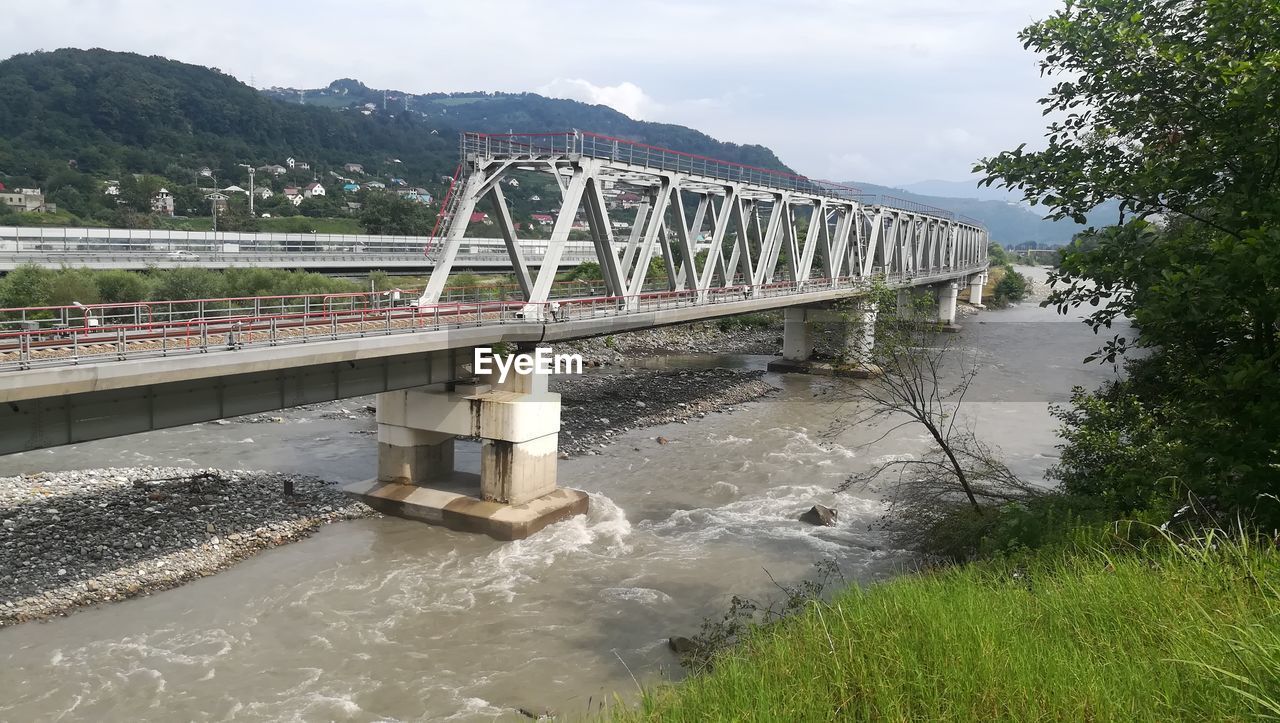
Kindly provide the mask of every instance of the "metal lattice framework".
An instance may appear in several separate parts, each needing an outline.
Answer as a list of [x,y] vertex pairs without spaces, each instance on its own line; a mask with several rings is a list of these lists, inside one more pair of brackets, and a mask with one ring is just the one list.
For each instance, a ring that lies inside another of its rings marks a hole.
[[[855,188],[787,173],[726,162],[591,133],[523,134],[462,134],[462,162],[441,227],[448,229],[437,264],[420,302],[426,304],[438,302],[478,205],[491,206],[524,299],[536,305],[548,301],[558,264],[579,217],[583,216],[610,297],[634,297],[644,289],[652,258],[662,258],[668,290],[695,292],[701,300],[712,290],[738,285],[754,290],[780,279],[801,283],[882,277],[893,285],[911,285],[912,278],[957,274],[985,265],[988,235],[979,223],[944,210],[887,197],[867,195]],[[542,261],[536,270],[527,262],[502,185],[516,171],[543,171],[554,177],[561,199]],[[632,209],[621,209],[607,200],[627,188],[641,199]],[[630,231],[625,239],[615,236],[614,216],[626,211]]]

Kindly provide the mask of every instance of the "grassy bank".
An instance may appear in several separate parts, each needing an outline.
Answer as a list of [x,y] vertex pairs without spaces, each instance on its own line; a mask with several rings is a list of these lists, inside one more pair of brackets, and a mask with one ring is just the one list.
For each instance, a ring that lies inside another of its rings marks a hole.
[[711,672],[650,693],[638,709],[622,715],[623,720],[1084,720],[1252,720],[1263,714],[1280,717],[1280,601],[1280,558],[1273,544],[1217,543],[1181,546],[1155,541],[1141,550],[1116,554],[1092,545],[1072,551],[1048,551],[907,576],[867,588],[851,588],[829,603],[812,603],[804,614],[756,631],[745,643],[723,654]]

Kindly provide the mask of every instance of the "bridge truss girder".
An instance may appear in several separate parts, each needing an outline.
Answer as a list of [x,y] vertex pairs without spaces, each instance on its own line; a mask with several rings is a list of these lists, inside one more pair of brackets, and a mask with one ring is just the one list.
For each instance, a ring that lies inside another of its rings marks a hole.
[[[442,250],[420,303],[438,302],[478,204],[491,206],[524,299],[533,305],[548,302],[561,256],[580,215],[584,217],[608,296],[634,297],[644,291],[652,259],[662,258],[668,290],[697,292],[700,296],[717,287],[742,286],[753,292],[777,280],[818,284],[850,277],[870,279],[879,275],[902,284],[916,276],[929,276],[979,265],[986,256],[986,231],[954,219],[880,205],[869,205],[844,197],[680,173],[581,154],[469,155],[464,161],[465,177],[458,182],[461,198],[449,222]],[[527,262],[501,184],[514,170],[552,173],[561,197],[544,256],[536,269]],[[629,188],[642,198],[633,211],[631,230],[625,239],[615,237],[613,219],[627,210],[609,207],[607,191]],[[701,264],[697,258],[699,249],[708,252]]]

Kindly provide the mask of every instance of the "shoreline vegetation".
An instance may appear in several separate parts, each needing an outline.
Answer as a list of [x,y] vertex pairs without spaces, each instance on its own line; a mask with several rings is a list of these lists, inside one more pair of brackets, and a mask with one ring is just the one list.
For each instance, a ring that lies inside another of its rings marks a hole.
[[798,614],[753,630],[744,640],[713,657],[711,670],[647,691],[638,707],[616,712],[620,721],[789,720],[952,720],[956,721],[1103,720],[1150,721],[1250,720],[1280,715],[1280,598],[1280,554],[1272,540],[1208,535],[1184,541],[1138,523],[1083,533],[1062,546],[910,574],[867,587],[851,586],[828,601],[811,600]]

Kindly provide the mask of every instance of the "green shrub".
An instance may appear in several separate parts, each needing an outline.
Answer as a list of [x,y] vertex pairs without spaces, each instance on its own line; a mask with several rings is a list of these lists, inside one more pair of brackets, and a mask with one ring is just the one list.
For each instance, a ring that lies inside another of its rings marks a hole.
[[1029,284],[1026,278],[1019,273],[1011,265],[1007,264],[1003,267],[1004,274],[993,290],[993,298],[997,305],[1006,305],[1022,301],[1029,292]]
[[53,305],[70,305],[76,302],[83,304],[94,304],[100,302],[100,292],[93,272],[87,269],[62,269],[54,273],[48,292],[48,298]]
[[140,301],[150,297],[150,285],[148,276],[137,272],[122,270],[103,270],[95,273],[94,278],[99,291],[100,301],[107,303],[122,303]]
[[33,265],[22,265],[5,275],[0,290],[0,297],[5,307],[48,306],[52,304],[51,291],[56,272]]
[[213,298],[224,296],[224,278],[222,274],[213,270],[192,267],[160,270],[150,272],[154,280],[151,296],[152,300],[179,300]]

